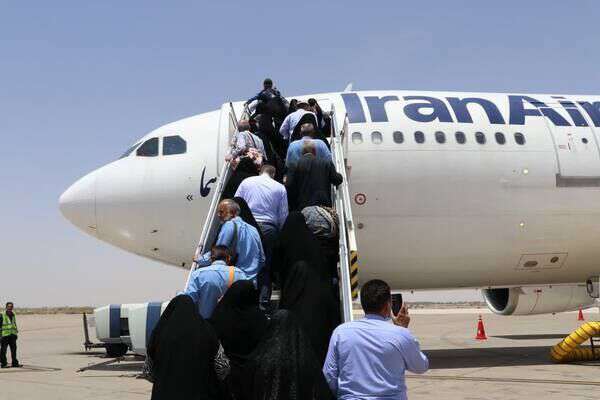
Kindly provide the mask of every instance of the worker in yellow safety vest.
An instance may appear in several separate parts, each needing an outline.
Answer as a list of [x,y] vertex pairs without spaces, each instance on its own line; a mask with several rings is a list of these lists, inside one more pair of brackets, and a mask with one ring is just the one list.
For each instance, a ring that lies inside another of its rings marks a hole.
[[1,315],[0,326],[1,337],[0,354],[0,368],[8,368],[7,357],[7,348],[10,346],[12,362],[12,367],[21,367],[17,359],[17,344],[18,332],[16,316],[13,310],[14,306],[13,302],[7,302],[5,310]]

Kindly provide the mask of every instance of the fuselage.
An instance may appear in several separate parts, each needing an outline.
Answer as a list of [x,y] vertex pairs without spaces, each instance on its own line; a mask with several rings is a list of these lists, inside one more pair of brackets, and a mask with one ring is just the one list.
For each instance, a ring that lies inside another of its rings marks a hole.
[[[600,96],[576,95],[540,95],[407,91],[371,91],[309,95],[296,98],[316,98],[324,111],[333,107],[340,127],[348,115],[347,152],[354,219],[357,226],[361,281],[376,277],[386,280],[396,289],[475,287],[501,287],[532,284],[582,282],[599,271],[600,240]],[[214,181],[223,162],[229,133],[227,105],[220,110],[194,116],[160,127],[142,138],[128,155],[92,172],[70,187],[60,198],[62,214],[82,230],[130,252],[188,269],[212,198]],[[243,103],[233,103],[240,116]]]

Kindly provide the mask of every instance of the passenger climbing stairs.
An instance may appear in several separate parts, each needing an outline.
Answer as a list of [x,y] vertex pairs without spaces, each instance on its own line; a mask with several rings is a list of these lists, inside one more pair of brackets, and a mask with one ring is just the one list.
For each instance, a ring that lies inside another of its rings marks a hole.
[[[348,119],[345,115],[340,124],[333,107],[331,111],[332,129],[330,141],[334,165],[337,171],[343,178],[343,182],[336,188],[332,186],[332,197],[335,208],[338,214],[340,239],[339,244],[339,259],[338,268],[342,321],[347,322],[353,320],[352,305],[358,294],[358,249],[356,239],[355,226],[352,213],[348,177],[347,160],[346,156],[348,143]],[[217,213],[218,205],[222,197],[225,186],[232,173],[232,167],[230,162],[226,161],[221,168],[217,180],[215,189],[195,252],[194,259],[195,260],[210,249],[216,238],[220,224]],[[233,103],[223,105],[219,134],[220,138],[228,138],[229,145],[237,129],[238,120]],[[188,283],[192,272],[199,267],[194,260],[188,275]],[[241,115],[242,119],[249,117],[246,108]],[[274,291],[273,300],[278,299],[279,293]]]

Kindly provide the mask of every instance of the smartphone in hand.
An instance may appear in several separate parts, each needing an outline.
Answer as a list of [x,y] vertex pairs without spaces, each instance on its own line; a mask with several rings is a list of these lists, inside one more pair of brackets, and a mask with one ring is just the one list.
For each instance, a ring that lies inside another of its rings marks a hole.
[[401,293],[396,293],[391,295],[392,297],[392,312],[394,316],[398,315],[399,312],[403,304],[403,300],[402,295]]

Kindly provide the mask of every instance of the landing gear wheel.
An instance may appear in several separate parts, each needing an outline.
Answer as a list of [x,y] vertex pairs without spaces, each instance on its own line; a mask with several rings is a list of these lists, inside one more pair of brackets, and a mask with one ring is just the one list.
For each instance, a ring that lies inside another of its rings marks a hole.
[[116,343],[118,344],[107,344],[106,347],[106,351],[108,356],[110,357],[114,357],[115,358],[124,356],[126,354],[128,350],[128,346],[126,344],[120,343]]

